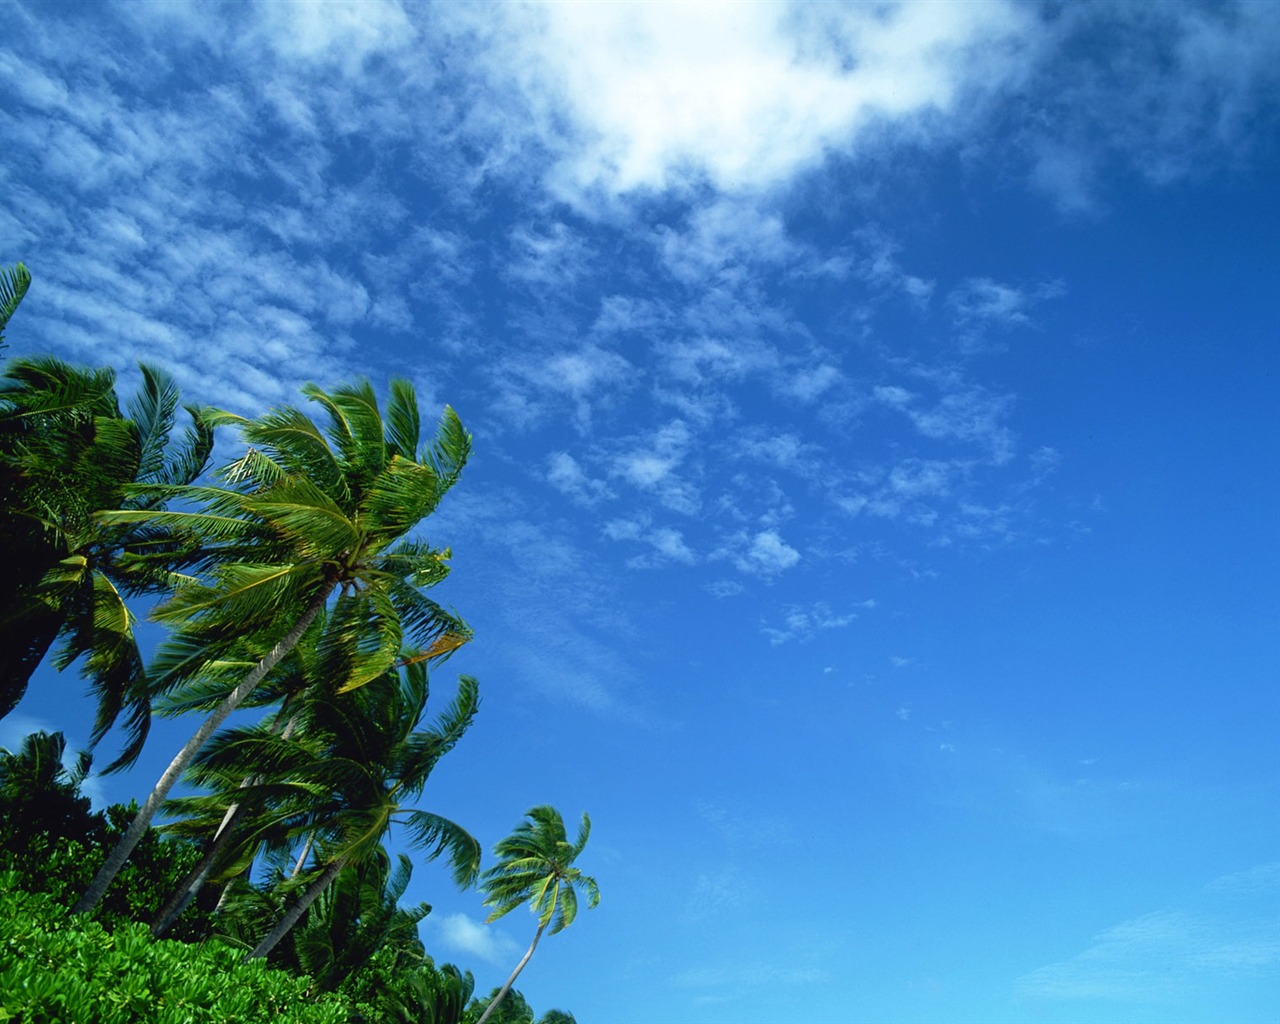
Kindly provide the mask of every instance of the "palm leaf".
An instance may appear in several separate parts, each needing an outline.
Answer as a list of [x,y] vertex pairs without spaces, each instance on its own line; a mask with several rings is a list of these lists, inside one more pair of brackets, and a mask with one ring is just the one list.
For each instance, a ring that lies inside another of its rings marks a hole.
[[4,329],[28,290],[31,280],[29,272],[23,263],[20,262],[11,267],[0,268],[0,341],[2,341]]
[[407,459],[417,460],[420,437],[420,412],[415,392],[411,384],[403,378],[393,378],[389,385],[389,397],[384,419],[387,441],[392,453]]

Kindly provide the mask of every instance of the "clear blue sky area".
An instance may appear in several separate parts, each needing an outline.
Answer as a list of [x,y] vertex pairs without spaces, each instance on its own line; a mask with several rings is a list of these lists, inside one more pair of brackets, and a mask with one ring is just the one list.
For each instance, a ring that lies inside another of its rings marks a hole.
[[[432,416],[448,401],[475,435],[474,461],[424,535],[455,552],[452,578],[436,592],[474,625],[477,639],[436,673],[443,694],[459,671],[479,677],[484,706],[473,730],[437,771],[425,800],[491,845],[540,802],[596,825],[581,865],[601,881],[602,905],[542,945],[519,985],[535,1009],[571,1009],[583,1024],[773,1022],[1277,1022],[1280,1002],[1280,3],[616,4],[9,3],[0,8],[0,265],[25,260],[36,282],[7,333],[13,355],[42,351],[119,368],[126,391],[142,358],[170,369],[190,399],[253,414],[295,399],[300,383],[410,377]],[[434,956],[475,970],[481,991],[503,980],[534,930],[521,913],[487,926],[478,894],[453,892],[440,865],[419,865],[408,897],[435,905],[421,932]],[[85,741],[91,708],[75,675],[44,673],[2,731],[6,745],[37,724]],[[162,722],[135,772],[94,781],[100,800],[143,794],[191,723]]]

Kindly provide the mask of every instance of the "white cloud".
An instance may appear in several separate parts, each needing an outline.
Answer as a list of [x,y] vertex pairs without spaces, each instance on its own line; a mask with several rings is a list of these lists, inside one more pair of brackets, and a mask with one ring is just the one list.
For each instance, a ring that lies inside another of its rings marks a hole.
[[746,551],[735,557],[735,563],[740,570],[767,576],[773,576],[795,566],[801,559],[800,553],[785,542],[776,530],[766,530],[757,533],[752,537]]
[[817,602],[809,606],[792,605],[785,608],[781,624],[761,626],[761,631],[775,646],[794,640],[804,643],[813,639],[818,632],[847,626],[857,618],[857,613],[835,614],[826,602]]
[[589,478],[578,462],[566,452],[557,452],[548,457],[547,481],[575,501],[584,505],[593,505],[613,495],[605,481]]
[[505,964],[521,951],[519,945],[508,936],[488,925],[474,921],[462,912],[439,918],[432,917],[428,919],[439,930],[441,941],[449,948],[459,953],[475,956],[494,964]]
[[[1014,404],[1013,396],[994,394],[980,386],[969,383],[951,374],[930,374],[940,394],[932,403],[912,391],[897,385],[876,386],[872,393],[874,401],[904,414],[922,436],[937,440],[950,440],[974,445],[984,450],[993,463],[1002,464],[1012,459],[1015,448],[1015,436],[1006,422]],[[921,376],[929,372],[920,370]]]
[[[499,28],[489,27],[483,58],[494,81],[514,81],[526,98],[529,120],[545,132],[541,143],[560,149],[554,181],[561,195],[580,198],[598,189],[608,195],[708,183],[722,193],[767,189],[822,161],[829,151],[852,151],[863,130],[887,120],[912,123],[927,114],[953,110],[961,92],[993,88],[1018,67],[1009,52],[1031,28],[1032,19],[1013,4],[907,4],[874,8],[700,3],[674,5],[562,3],[543,7],[507,6]],[[473,12],[450,12],[451,18],[476,24]]]
[[706,585],[705,589],[714,597],[721,599],[736,596],[742,593],[745,589],[742,583],[736,580],[718,580]]
[[684,461],[692,440],[692,433],[684,421],[676,419],[668,423],[653,433],[644,443],[616,456],[612,461],[611,475],[620,478],[639,490],[653,494],[662,505],[674,511],[687,515],[695,513],[701,504],[698,492],[693,483],[681,477],[676,471]]
[[947,302],[952,311],[959,334],[958,340],[963,351],[975,351],[988,346],[986,339],[989,331],[1033,326],[1031,310],[1044,301],[1059,297],[1065,293],[1065,287],[1061,281],[1044,282],[1030,287],[1019,287],[984,277],[965,279],[947,295]]
[[604,525],[603,532],[610,540],[642,543],[648,545],[652,550],[645,554],[629,558],[626,564],[629,568],[646,569],[674,562],[693,565],[697,560],[696,554],[687,544],[681,531],[668,527],[651,528],[648,515],[641,516],[611,520]]
[[1044,60],[1028,83],[1042,100],[1038,119],[1024,137],[1032,184],[1052,198],[1065,213],[1096,213],[1105,206],[1104,173],[1119,165],[1136,171],[1152,183],[1161,184],[1202,173],[1245,152],[1276,127],[1275,107],[1271,100],[1280,81],[1280,22],[1272,4],[1243,2],[1208,5],[1106,3],[1070,6],[1045,27]]
[[670,528],[661,528],[656,530],[647,538],[659,554],[670,560],[691,564],[697,559],[694,554],[687,546],[680,531]]
[[309,0],[272,0],[254,7],[262,40],[285,58],[338,65],[347,76],[357,75],[370,57],[410,47],[416,41],[417,33],[401,4],[395,0],[324,0],[323,4]]

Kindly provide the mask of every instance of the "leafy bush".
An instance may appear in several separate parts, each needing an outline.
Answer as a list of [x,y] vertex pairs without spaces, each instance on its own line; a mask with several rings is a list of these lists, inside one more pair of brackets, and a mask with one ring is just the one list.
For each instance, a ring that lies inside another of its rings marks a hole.
[[0,876],[0,1022],[19,1024],[193,1024],[210,1021],[228,1024],[258,1024],[264,1020],[292,1024],[345,1024],[349,1016],[344,1001],[333,997],[307,998],[309,979],[274,970],[259,962],[242,963],[243,952],[213,941],[198,947],[168,940],[154,941],[144,925],[121,925],[111,933],[95,920],[71,916],[46,895],[14,891],[15,875]]

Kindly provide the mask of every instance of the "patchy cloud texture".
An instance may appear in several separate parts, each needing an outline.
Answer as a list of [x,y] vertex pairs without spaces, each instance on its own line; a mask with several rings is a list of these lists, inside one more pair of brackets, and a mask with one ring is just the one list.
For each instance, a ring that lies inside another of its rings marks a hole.
[[[1197,976],[1243,1021],[1272,994],[1249,920],[1122,895],[1164,870],[1172,887],[1214,862],[1224,874],[1280,855],[1258,825],[1274,808],[1274,428],[1280,21],[1275,3],[484,3],[314,2],[40,4],[10,0],[0,41],[0,265],[26,260],[35,284],[7,333],[11,356],[40,350],[119,369],[128,388],[141,358],[167,367],[190,399],[253,414],[295,398],[299,383],[408,377],[431,417],[448,401],[476,436],[476,457],[428,531],[456,553],[447,597],[477,630],[456,664],[481,678],[485,709],[432,796],[490,844],[535,804],[589,805],[610,855],[598,917],[560,936],[527,982],[532,1004],[617,1021],[1025,1019],[1023,999],[1067,1020],[1162,1019],[1167,993],[1128,984],[1135,962],[1189,963],[1239,950],[1235,990],[1216,967]],[[436,908],[442,956],[475,956],[484,991],[512,950],[475,922],[484,911],[421,871],[413,883]],[[705,807],[735,807],[736,833],[782,831],[796,842],[713,847]],[[48,723],[68,705],[64,678],[46,705],[22,713]],[[971,977],[974,948],[992,952],[982,978]],[[1096,1014],[1073,1017],[1090,985]]]

